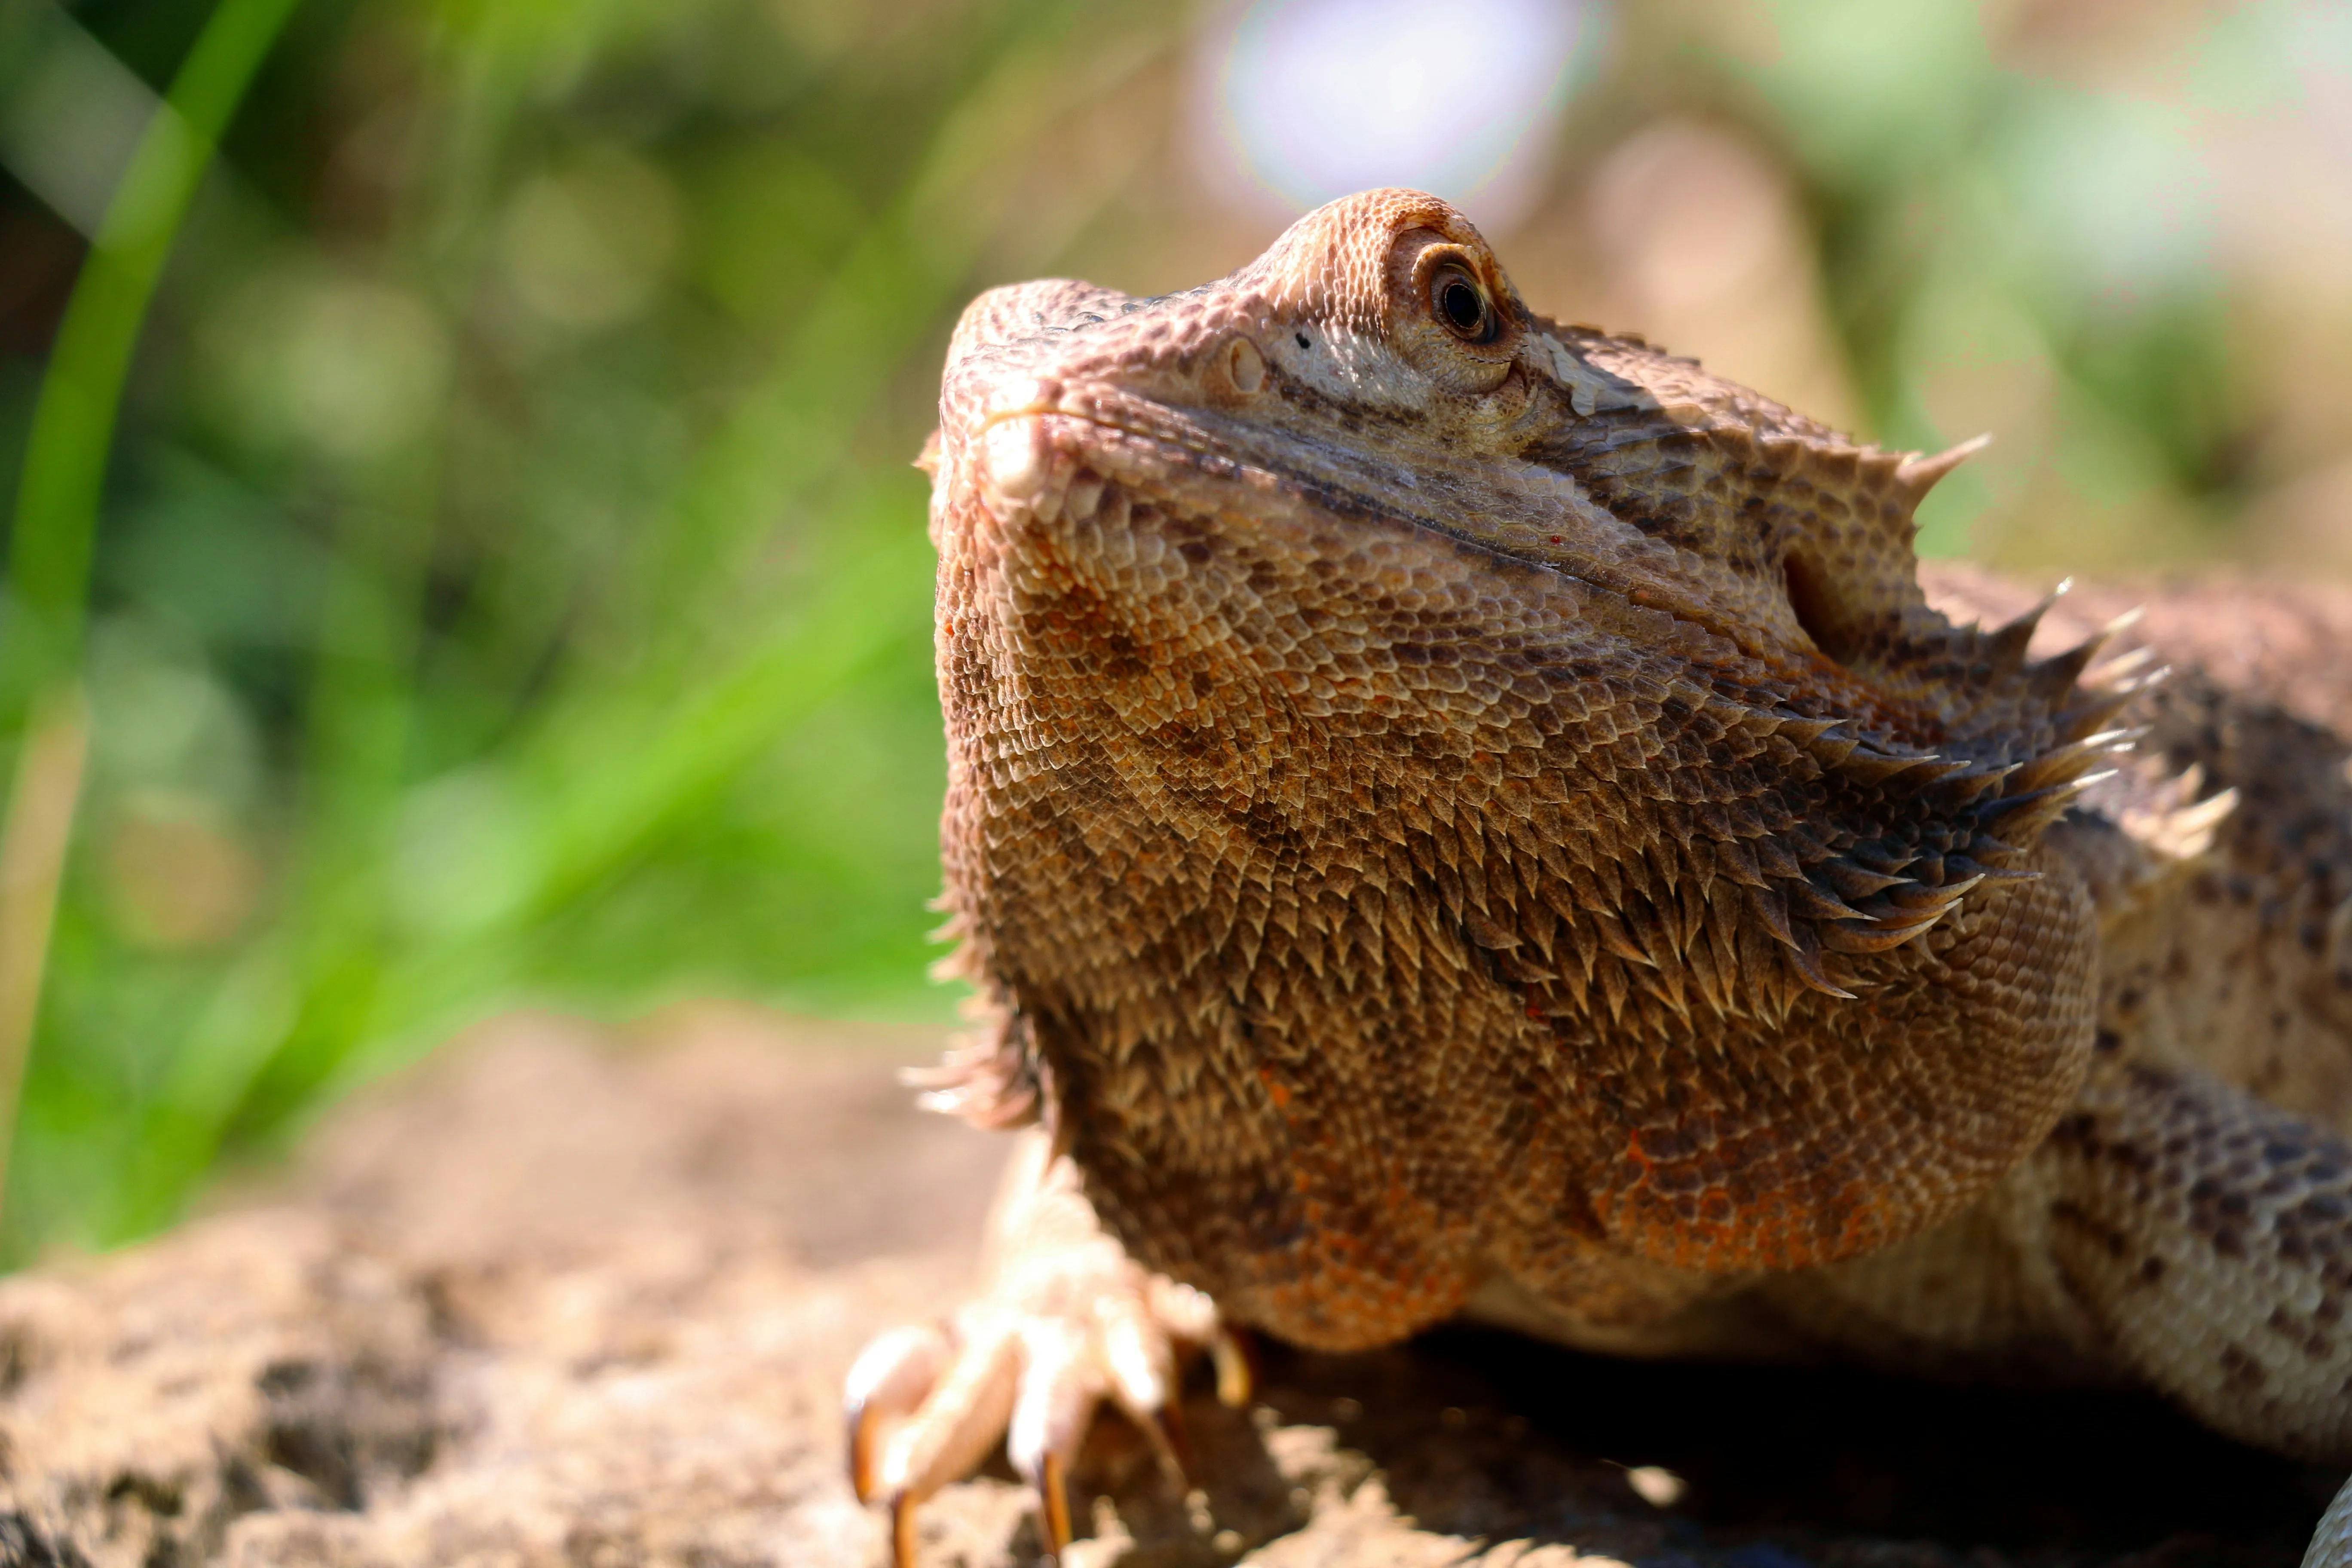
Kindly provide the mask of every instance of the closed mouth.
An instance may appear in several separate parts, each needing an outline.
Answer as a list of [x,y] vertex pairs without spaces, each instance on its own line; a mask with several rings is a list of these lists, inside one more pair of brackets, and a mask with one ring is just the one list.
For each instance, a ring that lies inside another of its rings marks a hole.
[[[1005,500],[1059,510],[1063,497],[1084,468],[1108,483],[1145,487],[1166,483],[1173,472],[1301,501],[1335,519],[1360,525],[1415,530],[1506,564],[1558,576],[1593,592],[1623,598],[1624,588],[1552,557],[1519,553],[1493,540],[1472,535],[1433,509],[1399,505],[1396,493],[1420,488],[1411,469],[1390,466],[1370,479],[1388,494],[1375,500],[1372,486],[1349,483],[1351,452],[1250,427],[1233,440],[1214,428],[1225,416],[1170,406],[1110,386],[1041,387],[1031,401],[1001,405],[982,418],[978,442],[991,482]],[[1277,445],[1298,460],[1285,463],[1265,449]],[[1076,440],[1081,426],[1092,431],[1081,449]]]
[[[1112,482],[1131,482],[1179,468],[1200,477],[1288,495],[1349,521],[1413,527],[1523,564],[1559,572],[1556,563],[1524,559],[1464,535],[1435,513],[1397,504],[1393,492],[1417,488],[1412,473],[1399,467],[1378,476],[1391,498],[1376,500],[1370,487],[1350,484],[1340,470],[1346,459],[1333,448],[1249,430],[1249,441],[1224,437],[1213,426],[1221,416],[1180,410],[1112,388],[1089,386],[992,410],[982,420],[978,440],[991,479],[1008,499],[1024,500],[1022,487],[1041,485],[1048,477],[1055,423],[1088,426],[1112,438],[1089,441],[1079,461]],[[1263,449],[1277,442],[1307,461],[1284,463]]]

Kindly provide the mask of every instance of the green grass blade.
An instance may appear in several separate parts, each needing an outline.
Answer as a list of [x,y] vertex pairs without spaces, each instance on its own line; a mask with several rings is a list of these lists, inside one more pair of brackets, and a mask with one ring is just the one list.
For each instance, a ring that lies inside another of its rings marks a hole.
[[[6,838],[11,874],[0,889],[0,931],[8,949],[5,1039],[0,1039],[0,1180],[13,1142],[19,1089],[35,1031],[63,858],[79,789],[85,727],[77,684],[100,500],[123,387],[140,332],[171,249],[227,121],[292,10],[296,0],[224,0],[205,27],[135,149],[67,306],[33,416],[10,543],[8,586],[13,614],[0,634],[0,722],[11,736],[24,731],[37,710],[72,714],[24,735],[26,764],[9,806]],[[43,765],[51,752],[68,761]]]
[[11,542],[8,574],[13,605],[7,677],[12,733],[33,693],[73,669],[79,659],[99,501],[121,393],[142,323],[168,256],[222,132],[297,0],[224,0],[203,31],[136,147],[65,311],[32,420]]

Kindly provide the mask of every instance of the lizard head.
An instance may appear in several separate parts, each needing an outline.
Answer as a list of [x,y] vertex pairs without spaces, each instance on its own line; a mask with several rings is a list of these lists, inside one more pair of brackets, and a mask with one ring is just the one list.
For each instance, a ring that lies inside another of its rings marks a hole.
[[[992,290],[968,310],[950,346],[933,469],[942,694],[951,739],[947,868],[960,922],[1025,1014],[1150,1034],[1135,999],[1151,985],[1214,982],[1262,1011],[1276,950],[1326,980],[1402,952],[1402,921],[1474,954],[1517,1016],[1588,1060],[1737,1061],[1736,1036],[1767,1055],[1823,1040],[1893,1076],[1868,1095],[1825,1066],[1743,1155],[1785,1235],[1701,1223],[1702,1193],[1633,1144],[1618,1227],[1662,1257],[1804,1262],[1884,1243],[1977,1190],[2042,1136],[2078,1082],[2090,1044],[2089,904],[2045,866],[2036,840],[2116,737],[2100,731],[2123,700],[2078,684],[2090,650],[2029,664],[2030,620],[1991,633],[1949,625],[1916,584],[1912,509],[1962,450],[1933,458],[1866,447],[1652,346],[1535,315],[1470,221],[1436,197],[1393,189],[1356,195],[1303,217],[1260,258],[1216,284],[1150,300],[1063,280]],[[1906,1154],[1907,1200],[1859,1197],[1887,1146],[1940,1118],[1967,1125],[1946,1163]],[[1699,1089],[1631,1069],[1605,1100],[1620,1121]],[[1022,957],[1047,889],[1096,901],[1077,929]],[[1723,1127],[1754,1112],[1754,1089],[1725,1084]],[[1403,914],[1400,880],[1430,908]],[[1720,1163],[1734,1139],[1687,1156]]]
[[1912,511],[1930,486],[1980,442],[1933,457],[1878,452],[1632,338],[1557,324],[1528,310],[1476,227],[1444,201],[1417,192],[1383,189],[1335,203],[1301,219],[1257,260],[1225,280],[1179,295],[1143,300],[1056,280],[992,291],[968,310],[950,353],[946,420],[982,437],[981,480],[993,488],[1055,484],[1055,444],[1135,437],[1229,463],[1346,512],[1398,519],[1586,582],[1707,628],[1799,683],[1859,674],[1838,697],[1923,733],[1947,728],[1975,692],[1918,679],[1925,647],[1946,641],[1950,628],[1925,605],[1912,570]]

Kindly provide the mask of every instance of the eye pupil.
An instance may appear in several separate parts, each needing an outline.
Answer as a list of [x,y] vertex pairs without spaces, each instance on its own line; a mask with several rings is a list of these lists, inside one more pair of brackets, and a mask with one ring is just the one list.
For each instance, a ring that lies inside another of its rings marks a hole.
[[1458,335],[1475,341],[1484,339],[1488,322],[1488,307],[1483,292],[1465,278],[1455,274],[1447,276],[1438,286],[1436,303],[1447,323]]

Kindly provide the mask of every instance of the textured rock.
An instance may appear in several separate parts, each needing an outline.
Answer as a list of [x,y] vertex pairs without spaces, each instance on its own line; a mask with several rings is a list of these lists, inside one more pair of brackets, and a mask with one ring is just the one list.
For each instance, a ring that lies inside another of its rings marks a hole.
[[[869,1331],[957,1300],[1001,1152],[998,1142],[910,1111],[888,1068],[935,1055],[933,1038],[700,1009],[663,1019],[626,1044],[543,1017],[502,1021],[415,1077],[333,1117],[271,1191],[143,1247],[0,1281],[0,1565],[333,1564],[871,1564],[881,1532],[840,1480],[839,1374]],[[2327,1479],[2228,1446],[2148,1404],[2107,1396],[1966,1394],[1837,1373],[1608,1363],[1491,1335],[1453,1335],[1398,1352],[1336,1359],[1266,1351],[1261,1403],[1229,1413],[1199,1390],[1186,1406],[1198,1492],[1180,1497],[1116,1420],[1106,1420],[1081,1481],[1075,1563],[1561,1567],[1602,1557],[1645,1565],[2293,1564]],[[1033,1560],[1024,1492],[999,1472],[950,1489],[923,1514],[926,1562],[978,1568]]]

